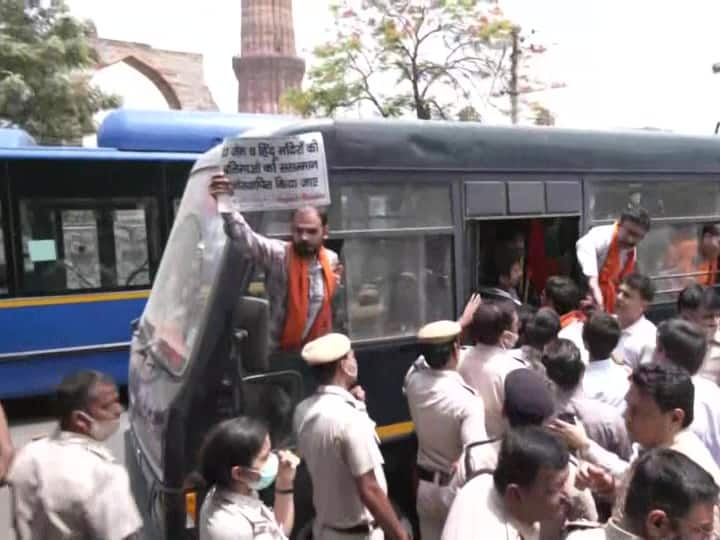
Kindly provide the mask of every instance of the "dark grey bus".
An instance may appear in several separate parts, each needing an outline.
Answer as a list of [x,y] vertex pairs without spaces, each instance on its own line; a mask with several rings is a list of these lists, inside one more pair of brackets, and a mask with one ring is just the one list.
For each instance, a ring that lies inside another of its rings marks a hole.
[[[341,299],[347,333],[353,339],[369,409],[382,442],[391,499],[403,515],[413,522],[413,465],[416,444],[401,387],[405,372],[415,357],[414,334],[425,321],[457,317],[470,293],[492,279],[487,270],[495,244],[520,232],[525,235],[526,265],[532,261],[527,231],[542,231],[541,241],[561,272],[575,277],[574,244],[580,234],[594,225],[611,223],[627,205],[642,205],[653,217],[653,227],[639,249],[638,268],[655,279],[658,291],[652,317],[665,317],[677,293],[694,275],[693,269],[678,270],[673,250],[682,240],[696,238],[701,225],[720,220],[720,142],[714,137],[689,137],[647,132],[604,133],[541,128],[488,127],[470,123],[376,121],[308,121],[261,135],[278,136],[320,131],[324,138],[331,191],[329,246],[340,253],[346,270]],[[208,428],[219,420],[241,414],[258,414],[271,423],[274,443],[292,446],[291,419],[294,405],[313,389],[300,358],[267,356],[267,311],[262,276],[227,242],[214,201],[208,194],[209,175],[220,165],[220,146],[200,157],[192,170],[145,311],[134,332],[129,374],[130,428],[126,436],[127,456],[134,491],[145,518],[147,538],[197,538],[197,519],[204,494],[194,480],[199,445]],[[289,235],[289,211],[246,214],[256,231],[283,238]],[[296,488],[296,535],[312,517],[311,486],[301,473]],[[521,296],[534,301],[527,278]]]

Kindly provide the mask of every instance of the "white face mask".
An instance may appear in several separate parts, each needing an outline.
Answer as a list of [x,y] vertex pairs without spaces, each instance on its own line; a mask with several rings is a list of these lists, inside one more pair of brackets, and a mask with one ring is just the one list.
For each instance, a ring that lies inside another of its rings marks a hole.
[[89,436],[94,439],[101,442],[106,440],[118,430],[120,425],[120,418],[109,420],[98,420],[85,413],[83,413],[90,423],[90,427]]

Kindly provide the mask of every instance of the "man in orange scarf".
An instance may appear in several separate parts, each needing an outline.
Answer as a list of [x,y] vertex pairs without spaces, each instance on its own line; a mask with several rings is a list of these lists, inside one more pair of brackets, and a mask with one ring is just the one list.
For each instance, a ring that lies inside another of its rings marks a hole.
[[700,260],[698,266],[698,272],[704,272],[697,277],[697,282],[703,285],[713,286],[717,283],[718,261],[720,254],[720,228],[714,224],[707,224],[702,227],[700,250]]
[[[244,254],[264,270],[266,287],[270,304],[270,332],[271,350],[297,351],[306,343],[333,331],[333,319],[332,300],[337,287],[342,269],[337,254],[322,245],[328,234],[327,215],[317,208],[305,207],[295,211],[292,219],[291,242],[268,238],[253,231],[240,212],[223,213],[226,233]],[[212,176],[209,190],[212,197],[232,193],[233,189],[228,179],[220,172]]]
[[612,225],[598,226],[593,228],[577,242],[576,247],[578,260],[596,302],[608,312],[613,313],[618,287],[621,280],[633,272],[637,256],[637,246],[650,229],[650,218],[646,210],[639,208],[633,208],[624,211],[621,215],[619,221]]

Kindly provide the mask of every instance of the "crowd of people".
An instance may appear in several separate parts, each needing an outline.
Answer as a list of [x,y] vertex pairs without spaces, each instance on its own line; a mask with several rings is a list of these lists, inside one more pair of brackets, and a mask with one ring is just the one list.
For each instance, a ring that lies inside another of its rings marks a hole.
[[[676,314],[656,327],[645,315],[654,297],[654,283],[636,269],[637,247],[650,228],[650,218],[641,208],[624,211],[615,224],[592,229],[577,242],[577,257],[583,276],[581,284],[562,274],[545,279],[538,308],[523,304],[515,288],[519,280],[516,258],[510,257],[490,296],[472,295],[459,320],[430,321],[417,332],[417,358],[401,383],[417,438],[415,500],[421,540],[498,539],[547,540],[616,539],[718,539],[717,503],[720,480],[720,298],[715,290],[716,264],[678,295]],[[358,382],[358,366],[349,337],[333,332],[332,299],[343,273],[337,254],[323,247],[328,222],[319,210],[307,208],[294,213],[291,242],[269,239],[254,232],[238,211],[224,213],[227,234],[245,255],[264,267],[271,308],[270,340],[274,349],[297,350],[317,381],[317,390],[296,407],[293,422],[297,451],[274,450],[270,426],[245,415],[211,427],[201,449],[198,469],[208,488],[198,519],[200,540],[285,539],[294,527],[295,472],[302,459],[310,476],[315,517],[311,536],[317,540],[412,538],[408,524],[399,518],[388,496],[381,445]],[[0,428],[0,471],[12,489],[15,530],[19,540],[74,538],[132,539],[143,526],[125,472],[102,443],[117,429],[121,412],[116,385],[98,372],[82,372],[65,378],[58,390],[58,429],[51,435],[29,443],[13,457],[12,447]],[[226,178],[215,174],[209,190],[216,197],[233,191]],[[266,506],[257,494],[274,485],[273,508]],[[720,237],[715,227],[706,234]]]

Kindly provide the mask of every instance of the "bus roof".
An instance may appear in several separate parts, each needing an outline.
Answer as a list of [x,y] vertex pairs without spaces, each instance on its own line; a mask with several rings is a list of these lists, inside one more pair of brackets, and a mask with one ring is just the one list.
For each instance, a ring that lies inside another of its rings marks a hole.
[[17,128],[0,128],[0,148],[12,148],[28,146],[35,146],[37,141],[24,130]]
[[[588,131],[555,128],[486,126],[477,123],[459,122],[380,120],[368,121],[337,120],[333,121],[306,121],[276,130],[272,135],[280,136],[320,130],[324,136],[328,166],[332,169],[429,171],[438,170],[466,172],[586,172],[601,173],[654,172],[720,173],[720,138],[713,136],[689,136],[639,130],[618,132]],[[200,164],[219,157],[213,153],[200,160]]]
[[292,117],[260,114],[233,114],[199,111],[152,111],[121,109],[110,112],[102,123],[97,134],[98,146],[128,151],[176,152],[203,153],[222,141],[226,137],[235,136],[254,129],[275,129],[295,121]]

